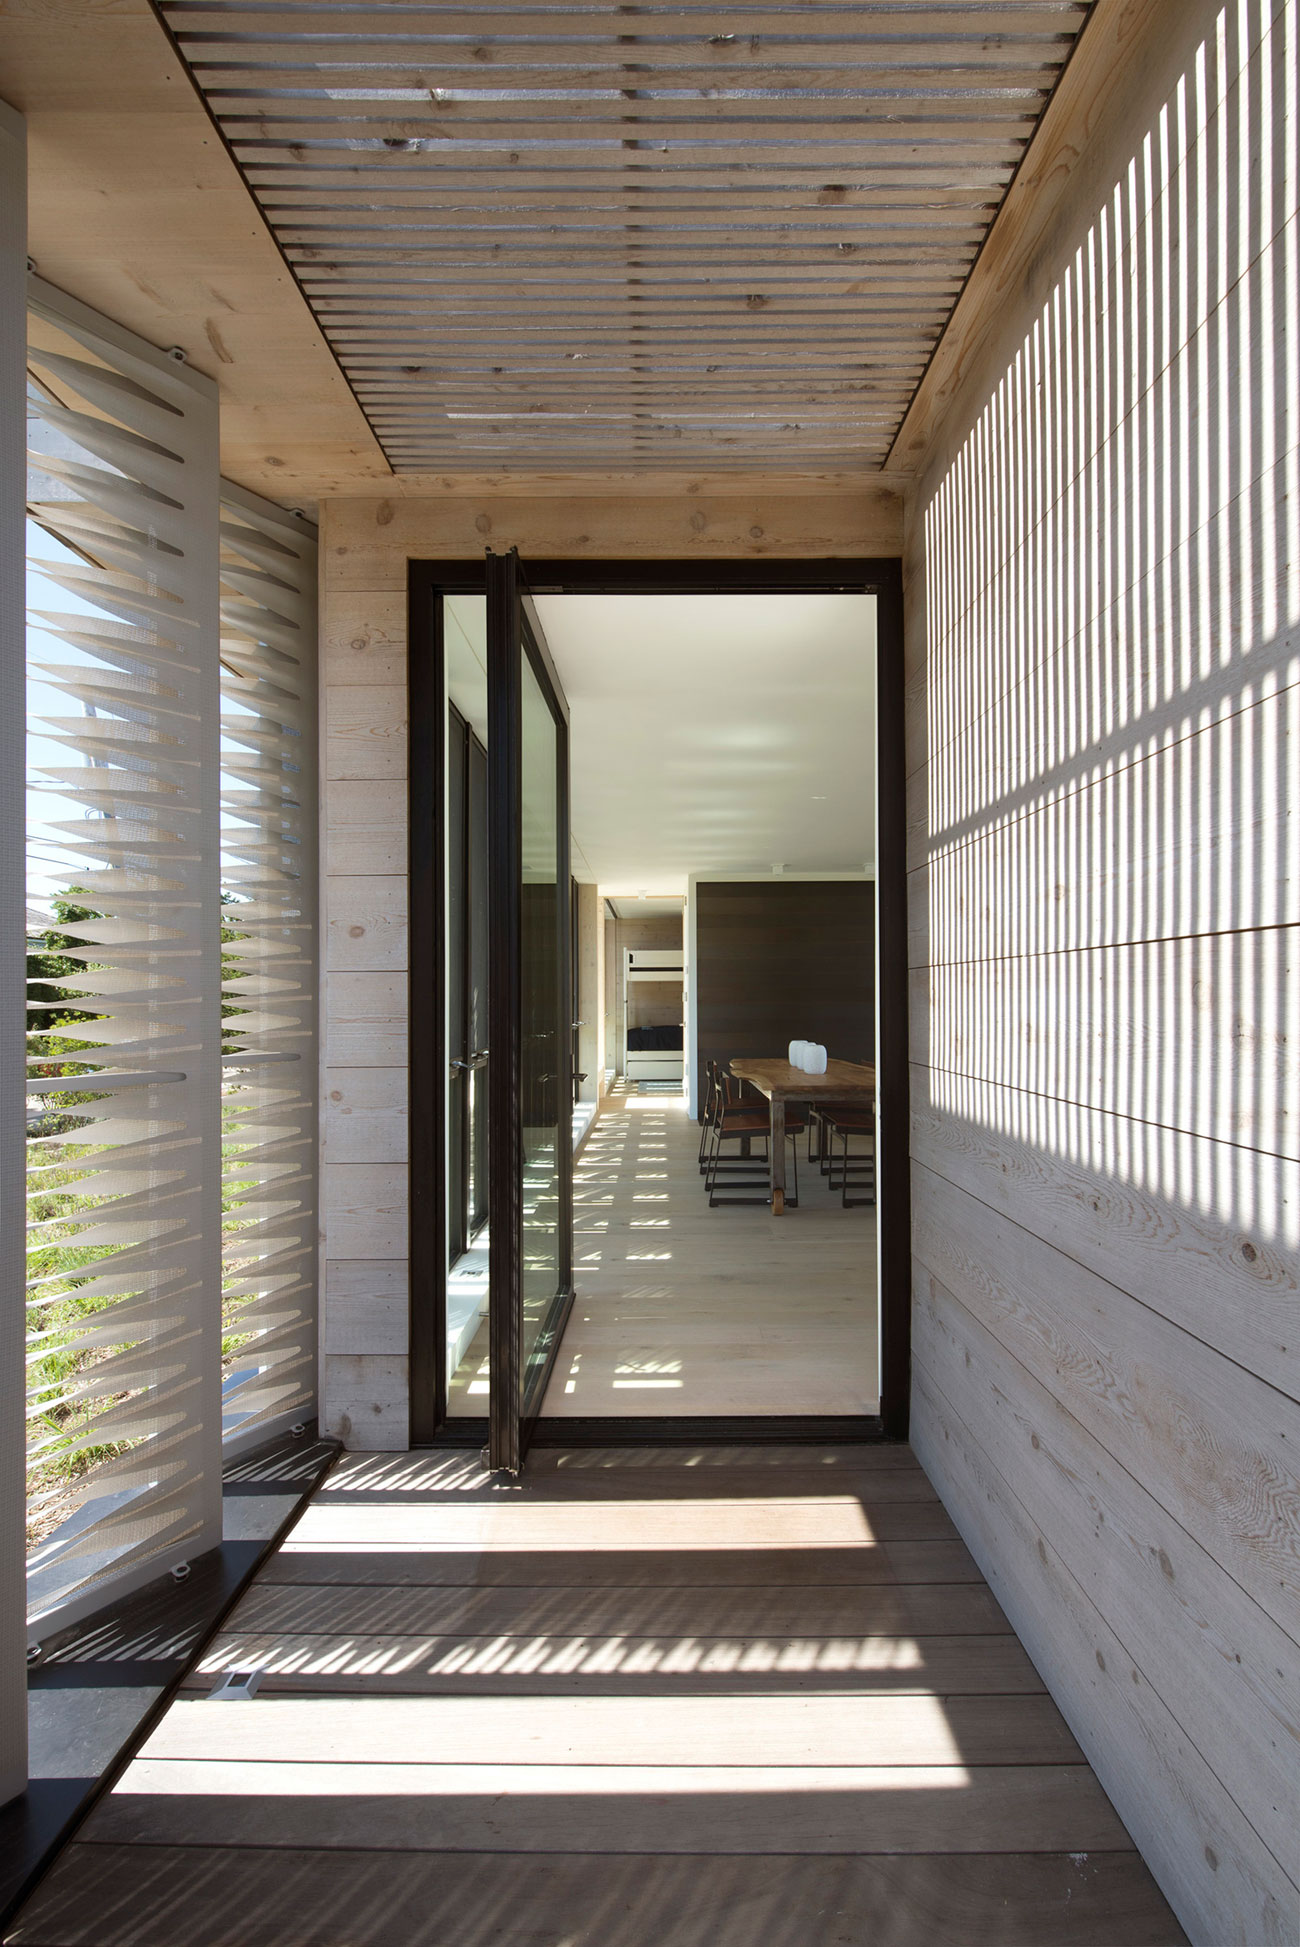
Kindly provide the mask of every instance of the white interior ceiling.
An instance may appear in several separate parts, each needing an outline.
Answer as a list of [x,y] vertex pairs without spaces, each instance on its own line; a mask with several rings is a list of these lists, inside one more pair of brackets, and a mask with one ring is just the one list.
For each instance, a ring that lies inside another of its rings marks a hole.
[[572,818],[576,874],[622,893],[681,894],[692,872],[860,870],[875,860],[875,599],[865,594],[794,593],[751,595],[547,595],[536,604],[571,711]]
[[644,919],[666,917],[680,917],[685,909],[682,896],[666,896],[608,895],[608,902],[616,918],[625,919]]

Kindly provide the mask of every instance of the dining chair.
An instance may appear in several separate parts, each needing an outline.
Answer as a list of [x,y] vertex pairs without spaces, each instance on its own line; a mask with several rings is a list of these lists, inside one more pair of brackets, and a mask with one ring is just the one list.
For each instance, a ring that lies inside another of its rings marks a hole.
[[735,1112],[742,1108],[752,1109],[764,1119],[757,1133],[765,1133],[768,1115],[766,1100],[758,1091],[749,1092],[747,1084],[723,1071],[718,1061],[708,1063],[708,1091],[706,1097],[706,1117],[699,1148],[699,1172],[705,1176],[736,1173],[751,1175],[756,1165],[750,1149],[752,1132],[743,1132],[740,1153],[732,1156],[721,1153],[716,1139],[718,1123],[717,1110],[722,1103]]
[[[745,1098],[735,1078],[722,1074],[715,1100],[712,1138],[706,1187],[711,1209],[725,1205],[771,1205],[770,1164],[771,1118],[766,1100],[760,1096],[757,1103]],[[799,1115],[787,1116],[786,1137],[792,1142],[793,1196],[786,1199],[786,1209],[798,1207],[797,1136],[803,1133],[804,1121]],[[763,1191],[761,1195],[717,1195],[719,1170],[727,1169],[726,1188]],[[730,1159],[723,1156],[723,1144],[732,1141],[740,1142],[747,1153]],[[750,1147],[756,1139],[764,1139],[765,1155],[756,1157]]]
[[[874,1205],[876,1200],[875,1155],[875,1116],[873,1105],[860,1103],[826,1103],[818,1106],[823,1125],[823,1173],[828,1176],[828,1186],[832,1193],[839,1187],[843,1208],[850,1208]],[[853,1137],[865,1137],[869,1143],[865,1150],[850,1152],[849,1143]],[[865,1195],[849,1196],[850,1188],[865,1191]]]
[[706,1080],[703,1121],[697,1155],[699,1171],[702,1176],[708,1177],[711,1168],[717,1119],[716,1111],[723,1086],[722,1070],[717,1060],[711,1059],[706,1063],[705,1074]]
[[716,1061],[710,1058],[705,1065],[705,1088],[700,1139],[698,1149],[698,1159],[699,1174],[707,1174],[709,1149],[715,1098],[720,1084],[720,1071]]

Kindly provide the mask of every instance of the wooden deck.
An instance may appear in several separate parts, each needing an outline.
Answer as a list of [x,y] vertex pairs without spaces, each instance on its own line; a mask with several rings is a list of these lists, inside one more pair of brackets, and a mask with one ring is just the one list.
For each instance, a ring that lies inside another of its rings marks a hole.
[[[130,1767],[6,1937],[24,1947],[853,1947],[1171,1947],[1185,1939],[913,1457],[905,1448],[684,1448],[541,1451],[522,1485],[495,1486],[466,1454],[352,1455],[340,1464]],[[263,1673],[251,1699],[211,1696],[228,1671]]]

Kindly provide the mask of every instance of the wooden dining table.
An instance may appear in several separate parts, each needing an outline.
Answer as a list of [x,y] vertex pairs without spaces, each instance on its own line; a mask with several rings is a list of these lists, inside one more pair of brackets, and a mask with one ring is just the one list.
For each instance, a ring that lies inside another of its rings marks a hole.
[[787,1100],[816,1104],[817,1100],[864,1104],[874,1103],[877,1075],[874,1066],[828,1058],[826,1073],[813,1075],[795,1067],[783,1058],[733,1058],[728,1065],[733,1076],[749,1082],[768,1099],[770,1107],[770,1128],[769,1153],[771,1210],[775,1217],[785,1212],[785,1125]]

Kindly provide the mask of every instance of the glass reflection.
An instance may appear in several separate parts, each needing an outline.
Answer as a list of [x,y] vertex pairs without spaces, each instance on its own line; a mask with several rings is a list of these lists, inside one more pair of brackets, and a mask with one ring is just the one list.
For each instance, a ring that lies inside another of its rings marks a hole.
[[521,1016],[523,1392],[526,1398],[532,1373],[544,1362],[551,1341],[546,1329],[560,1284],[560,1173],[562,1118],[567,1127],[567,1106],[562,1100],[561,995],[557,724],[527,655],[521,649]]

